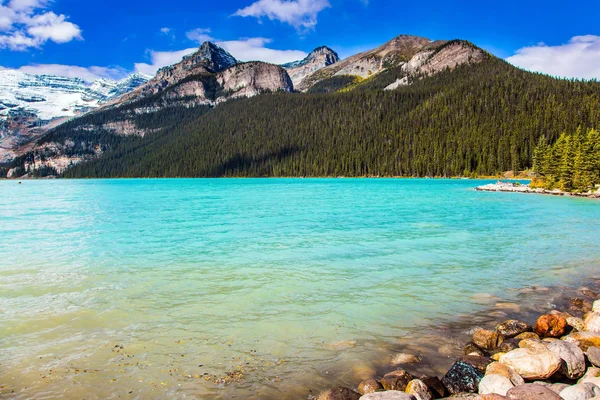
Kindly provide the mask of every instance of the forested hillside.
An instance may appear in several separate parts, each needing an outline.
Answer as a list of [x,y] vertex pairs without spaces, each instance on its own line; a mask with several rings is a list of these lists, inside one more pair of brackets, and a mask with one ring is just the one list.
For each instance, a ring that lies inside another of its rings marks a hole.
[[[142,138],[133,138],[108,147],[101,158],[72,167],[65,172],[65,177],[286,176],[451,176],[490,175],[509,170],[518,170],[532,166],[534,149],[543,136],[548,143],[554,143],[563,132],[574,132],[578,126],[595,127],[600,123],[600,83],[556,79],[519,70],[499,59],[488,55],[482,63],[461,66],[432,76],[413,80],[412,84],[393,91],[380,90],[396,80],[393,69],[360,82],[353,81],[351,89],[336,93],[274,93],[226,103],[207,111],[184,110],[175,123],[171,112],[136,117],[143,126],[166,126],[162,130]],[[324,92],[347,86],[349,80],[323,85]],[[69,134],[66,126],[60,134]]]

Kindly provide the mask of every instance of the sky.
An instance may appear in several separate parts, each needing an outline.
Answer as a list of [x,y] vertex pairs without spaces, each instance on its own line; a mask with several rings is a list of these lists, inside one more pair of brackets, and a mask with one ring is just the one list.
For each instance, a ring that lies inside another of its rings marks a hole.
[[19,69],[26,72],[54,74],[81,78],[90,81],[100,78],[121,79],[134,72],[153,75],[158,68],[178,62],[186,54],[193,52],[205,39],[217,43],[241,61],[260,60],[278,64],[301,59],[317,46],[326,45],[337,51],[342,58],[376,47],[400,34],[410,34],[433,39],[465,39],[522,68],[561,77],[600,79],[600,0],[579,0],[568,3],[551,0],[459,1],[445,0],[409,1],[359,0],[178,0],[160,1],[134,0],[0,0],[0,69]]

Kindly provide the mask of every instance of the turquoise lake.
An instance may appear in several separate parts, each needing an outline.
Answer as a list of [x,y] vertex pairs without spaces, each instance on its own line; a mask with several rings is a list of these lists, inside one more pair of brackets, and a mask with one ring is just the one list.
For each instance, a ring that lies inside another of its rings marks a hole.
[[23,398],[234,398],[306,398],[309,390],[340,382],[351,384],[368,372],[371,361],[385,353],[397,340],[415,331],[490,306],[479,300],[490,297],[510,301],[520,289],[536,285],[576,284],[600,267],[600,201],[535,195],[475,192],[474,187],[491,181],[413,179],[155,179],[149,180],[62,180],[0,181],[0,397]]

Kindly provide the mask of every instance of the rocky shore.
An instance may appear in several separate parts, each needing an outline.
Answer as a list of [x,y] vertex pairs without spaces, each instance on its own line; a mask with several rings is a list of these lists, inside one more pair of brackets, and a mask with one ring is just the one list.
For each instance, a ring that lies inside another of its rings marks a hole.
[[558,196],[570,196],[594,198],[600,198],[600,189],[583,193],[577,193],[565,192],[558,189],[550,190],[539,188],[532,188],[528,185],[524,185],[516,183],[500,181],[494,184],[489,184],[477,187],[476,191],[503,192],[525,193],[532,194],[542,194]]
[[600,400],[600,294],[584,287],[579,292],[580,296],[570,297],[559,306],[549,303],[552,310],[532,318],[498,320],[493,327],[486,329],[477,326],[470,330],[470,341],[465,340],[462,347],[463,355],[455,358],[450,368],[441,376],[419,374],[417,366],[425,361],[419,354],[401,353],[394,355],[391,364],[397,369],[362,381],[356,388],[335,387],[318,394],[316,400],[422,400],[445,399],[509,400]]

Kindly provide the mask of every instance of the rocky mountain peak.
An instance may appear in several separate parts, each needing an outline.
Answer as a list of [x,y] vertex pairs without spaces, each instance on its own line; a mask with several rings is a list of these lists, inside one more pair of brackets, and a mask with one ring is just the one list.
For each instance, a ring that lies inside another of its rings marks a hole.
[[281,65],[286,69],[294,85],[298,85],[304,78],[318,70],[338,62],[339,61],[339,57],[337,53],[328,47],[324,46],[320,46],[312,51],[307,57],[302,60],[297,61]]
[[207,62],[209,67],[215,72],[219,72],[232,66],[237,64],[238,62],[229,52],[217,45],[211,42],[205,41],[200,47],[197,53],[189,57],[193,57],[195,56]]

